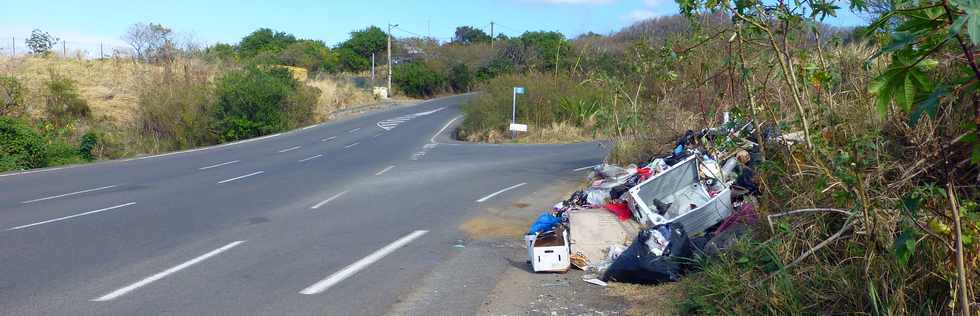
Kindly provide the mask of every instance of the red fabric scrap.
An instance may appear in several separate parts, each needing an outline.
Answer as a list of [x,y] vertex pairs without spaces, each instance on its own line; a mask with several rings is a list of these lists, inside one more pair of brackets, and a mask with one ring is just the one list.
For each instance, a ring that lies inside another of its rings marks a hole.
[[652,176],[653,171],[651,168],[647,167],[642,167],[644,168],[638,168],[637,170],[637,174],[641,175],[641,180],[645,180]]
[[611,202],[606,204],[605,208],[615,214],[616,214],[620,221],[625,221],[631,218],[632,214],[629,208],[626,203],[615,203]]

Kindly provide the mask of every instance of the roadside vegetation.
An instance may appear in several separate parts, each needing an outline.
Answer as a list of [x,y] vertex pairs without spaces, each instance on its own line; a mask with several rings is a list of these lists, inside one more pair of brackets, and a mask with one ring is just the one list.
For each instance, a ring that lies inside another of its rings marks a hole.
[[[587,134],[617,140],[611,160],[623,164],[647,161],[655,154],[667,153],[684,131],[722,125],[722,112],[755,124],[755,140],[762,144],[755,179],[761,188],[759,221],[728,253],[696,262],[696,269],[678,284],[685,295],[670,302],[634,300],[642,314],[659,309],[653,303],[686,314],[800,315],[815,314],[930,315],[975,314],[980,300],[980,208],[977,203],[980,173],[980,98],[977,94],[980,72],[975,61],[975,45],[980,44],[980,9],[973,2],[893,1],[835,3],[831,2],[774,3],[737,1],[694,2],[678,1],[683,14],[644,21],[608,36],[590,34],[569,40],[559,37],[556,50],[530,49],[520,59],[501,51],[486,64],[505,72],[477,82],[484,92],[467,105],[461,136],[474,141],[508,142],[512,86],[527,86],[527,94],[519,97],[518,120],[542,131],[558,123]],[[841,10],[853,10],[868,17],[869,26],[847,29],[828,27],[821,20]],[[803,142],[789,147],[773,141],[775,136],[802,133]],[[661,287],[629,287],[629,296],[662,293]],[[538,138],[530,132],[516,141]],[[727,149],[734,144],[711,144]]]

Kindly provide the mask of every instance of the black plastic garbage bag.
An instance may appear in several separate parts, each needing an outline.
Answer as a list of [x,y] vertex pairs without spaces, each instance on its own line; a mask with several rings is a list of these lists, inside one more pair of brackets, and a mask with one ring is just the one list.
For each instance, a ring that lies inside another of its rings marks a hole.
[[610,192],[610,198],[615,200],[622,199],[623,195],[627,193],[631,187],[628,186],[624,184],[625,185],[620,185],[612,188]]
[[625,251],[611,264],[602,277],[602,281],[607,281],[641,284],[655,284],[678,281],[685,271],[685,266],[690,262],[692,255],[692,249],[690,241],[681,224],[677,223],[665,224],[671,234],[667,238],[669,242],[666,249],[662,255],[658,256],[652,253],[647,245],[647,241],[651,235],[659,226],[641,231],[630,247]]

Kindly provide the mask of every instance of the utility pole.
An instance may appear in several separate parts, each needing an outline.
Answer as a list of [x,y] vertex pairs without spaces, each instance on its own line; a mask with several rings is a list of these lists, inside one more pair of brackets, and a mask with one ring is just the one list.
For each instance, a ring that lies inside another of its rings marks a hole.
[[11,38],[12,50],[12,54],[11,58],[16,57],[16,50],[15,37],[12,36]]
[[393,27],[397,27],[399,25],[395,24],[394,25],[389,23],[388,26],[387,50],[388,60],[388,76],[387,89],[387,93],[389,97],[392,95],[392,70],[393,72],[392,60],[391,35],[391,31]]
[[63,40],[62,43],[63,41],[63,57],[67,57],[66,41]]
[[491,48],[494,48],[494,40],[495,42],[494,35],[494,26],[495,22],[491,21],[490,24],[490,32],[491,44]]
[[371,59],[371,77],[372,85],[375,85],[376,80],[375,79],[375,57],[376,53],[372,52]]
[[103,44],[104,43],[100,42],[100,55],[99,60],[102,60],[104,57]]

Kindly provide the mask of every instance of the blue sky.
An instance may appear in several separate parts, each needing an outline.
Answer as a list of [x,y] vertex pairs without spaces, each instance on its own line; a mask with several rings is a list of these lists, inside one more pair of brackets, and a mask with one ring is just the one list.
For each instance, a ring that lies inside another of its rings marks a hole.
[[[102,41],[108,45],[125,45],[119,38],[128,26],[137,22],[156,22],[168,26],[184,36],[206,44],[221,42],[235,43],[243,36],[260,27],[268,27],[294,34],[299,37],[323,40],[332,46],[346,39],[350,31],[373,25],[382,26],[389,22],[401,25],[395,36],[430,35],[444,41],[450,38],[456,26],[469,25],[488,30],[490,21],[498,22],[496,31],[515,36],[526,30],[558,30],[570,37],[589,31],[604,34],[615,31],[640,19],[677,13],[676,4],[671,0],[514,0],[352,1],[322,0],[260,1],[241,0],[151,1],[114,0],[80,1],[0,0],[0,48],[10,47],[10,37],[24,38],[35,28],[40,28],[77,46],[96,45]],[[841,12],[841,17],[830,21],[831,24],[848,26],[863,23],[850,12]],[[18,51],[23,43],[23,39],[17,39]]]

